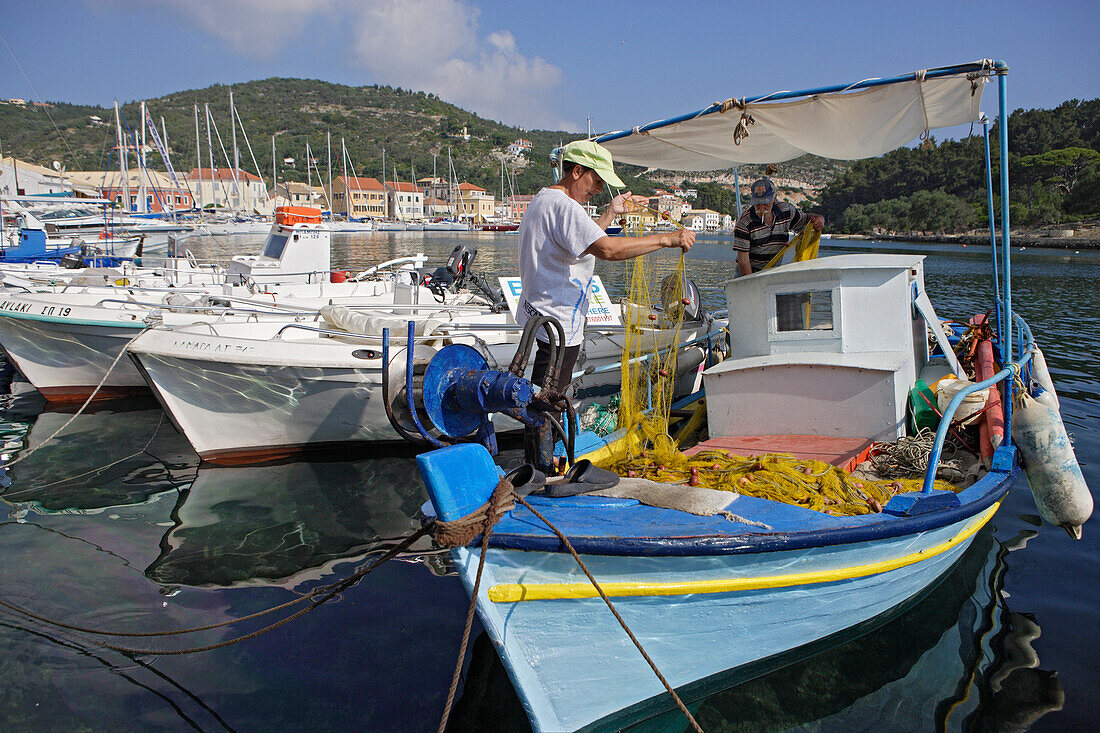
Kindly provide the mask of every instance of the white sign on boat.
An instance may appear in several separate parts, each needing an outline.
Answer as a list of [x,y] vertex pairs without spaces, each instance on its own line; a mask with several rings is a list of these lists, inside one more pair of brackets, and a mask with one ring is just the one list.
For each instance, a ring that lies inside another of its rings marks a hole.
[[[586,321],[588,326],[616,326],[621,325],[620,309],[611,299],[599,276],[593,276],[591,283]],[[510,312],[514,315],[517,311],[519,298],[522,291],[521,279],[517,277],[500,277],[498,280]]]

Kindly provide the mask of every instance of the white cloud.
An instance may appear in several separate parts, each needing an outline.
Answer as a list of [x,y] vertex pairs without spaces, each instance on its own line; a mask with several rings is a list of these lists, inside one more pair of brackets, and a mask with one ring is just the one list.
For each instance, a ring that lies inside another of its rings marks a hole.
[[558,67],[538,57],[527,57],[520,53],[510,31],[496,31],[480,39],[478,24],[479,10],[459,0],[378,0],[364,7],[356,29],[355,55],[378,82],[432,92],[445,100],[474,111],[482,116],[524,126],[557,129],[577,129],[577,124],[559,118],[547,101],[561,84],[562,72]]
[[262,60],[271,60],[277,57],[285,44],[301,32],[308,18],[335,6],[338,0],[183,0],[149,0],[151,4],[161,5],[192,20],[198,27],[230,44],[235,51]]
[[[308,45],[308,39],[299,37],[310,19],[324,13],[326,22],[346,24],[353,32],[351,55],[370,75],[373,82],[435,93],[444,100],[471,110],[482,116],[526,127],[577,130],[578,124],[561,118],[553,106],[554,93],[562,83],[562,69],[541,58],[522,54],[509,30],[499,30],[483,35],[479,28],[480,11],[467,0],[184,0],[144,0],[149,5],[159,6],[182,16],[210,34],[227,42],[235,51],[263,60],[274,60],[289,42]],[[87,0],[95,6],[124,5],[128,0]],[[338,56],[339,49],[313,49],[309,52]]]

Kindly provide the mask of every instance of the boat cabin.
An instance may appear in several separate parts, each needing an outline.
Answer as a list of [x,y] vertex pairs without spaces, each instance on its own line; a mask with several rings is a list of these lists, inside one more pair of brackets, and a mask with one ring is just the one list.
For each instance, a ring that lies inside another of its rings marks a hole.
[[727,359],[703,372],[710,436],[821,436],[827,438],[854,438],[857,442],[888,441],[904,435],[909,391],[929,358],[926,315],[934,317],[924,291],[922,255],[850,254],[794,263],[735,279],[726,286],[731,352]]
[[260,286],[311,283],[330,279],[331,231],[328,226],[320,223],[321,211],[302,207],[279,207],[285,209],[316,211],[316,216],[286,215],[280,211],[268,235],[260,255],[236,256],[231,260],[228,270],[228,279],[231,284],[255,284]]

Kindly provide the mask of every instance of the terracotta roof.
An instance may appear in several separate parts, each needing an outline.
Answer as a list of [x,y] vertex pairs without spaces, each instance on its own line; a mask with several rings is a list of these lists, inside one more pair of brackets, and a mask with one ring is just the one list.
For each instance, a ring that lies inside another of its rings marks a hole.
[[463,182],[458,185],[458,189],[465,191],[485,191],[487,190],[476,185],[467,182]]
[[400,182],[395,183],[391,181],[387,184],[394,190],[404,192],[422,193],[421,189],[412,183]]
[[[229,168],[214,168],[214,178],[221,181],[232,181],[234,178],[233,169]],[[211,180],[211,169],[207,168],[199,168],[197,169],[192,169],[189,175],[192,180]],[[236,175],[237,181],[251,181],[262,182],[262,179],[255,175],[242,170],[238,170]]]
[[[361,190],[374,191],[383,191],[384,187],[376,178],[350,177],[347,178],[347,189],[351,191]],[[340,176],[335,181],[343,183],[344,177]]]

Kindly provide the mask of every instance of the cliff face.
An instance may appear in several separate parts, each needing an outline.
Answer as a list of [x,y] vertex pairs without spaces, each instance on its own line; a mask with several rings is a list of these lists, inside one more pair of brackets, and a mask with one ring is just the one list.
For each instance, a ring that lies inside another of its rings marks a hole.
[[[775,165],[778,170],[768,175],[776,184],[781,199],[797,204],[806,201],[818,202],[825,186],[841,175],[851,167],[853,162],[827,159],[809,155]],[[733,190],[735,183],[734,170],[729,170],[690,174],[664,171],[650,171],[647,177],[665,184],[679,184],[685,180],[690,183],[713,182]],[[746,165],[739,168],[738,175],[742,196],[748,197],[751,181],[765,175],[768,167],[761,165]]]

